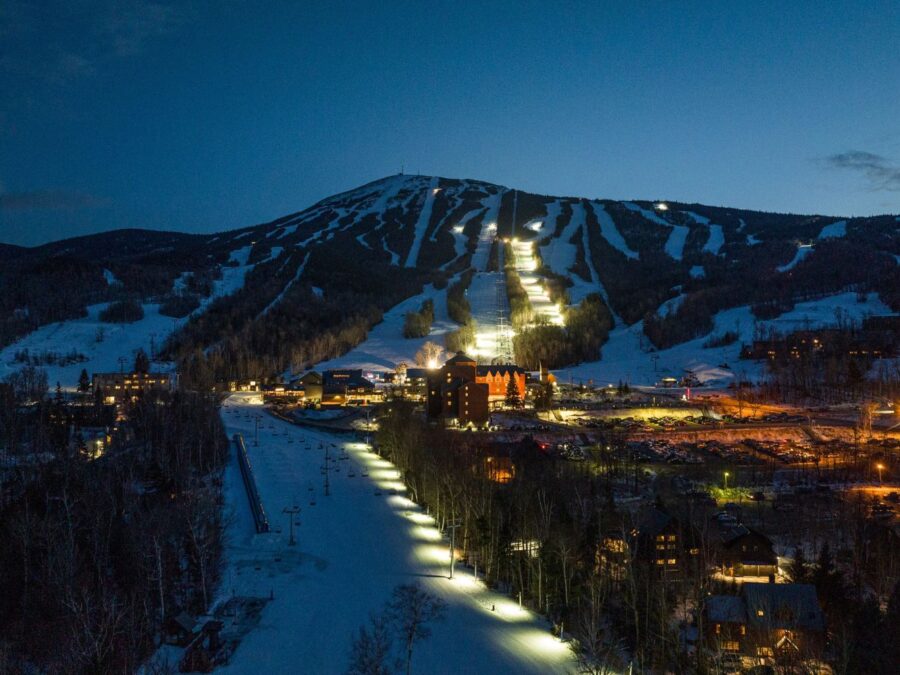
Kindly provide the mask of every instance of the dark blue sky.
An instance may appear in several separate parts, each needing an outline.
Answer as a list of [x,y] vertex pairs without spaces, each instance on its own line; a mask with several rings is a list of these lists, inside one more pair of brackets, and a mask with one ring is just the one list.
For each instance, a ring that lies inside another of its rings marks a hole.
[[38,2],[3,0],[0,4],[0,241],[25,244],[117,227],[147,227],[202,232],[247,226],[304,208],[323,197],[397,171],[477,178],[538,192],[608,198],[665,198],[768,210],[849,215],[900,212],[900,2],[639,2],[388,2],[149,2],[145,0]]

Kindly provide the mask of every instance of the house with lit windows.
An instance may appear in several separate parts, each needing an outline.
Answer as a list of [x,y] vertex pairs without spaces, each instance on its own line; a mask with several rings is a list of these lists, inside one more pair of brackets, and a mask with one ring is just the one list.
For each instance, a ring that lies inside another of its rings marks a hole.
[[731,652],[757,658],[771,658],[781,662],[814,658],[822,652],[825,640],[825,620],[814,585],[808,584],[787,584],[743,583],[739,595],[715,595],[708,597],[703,607],[703,623],[704,641],[708,648],[721,652]]
[[702,563],[699,534],[689,524],[685,524],[669,513],[659,508],[653,508],[644,515],[634,533],[631,545],[633,556],[649,564],[652,570],[667,580],[679,579],[689,568]]
[[147,392],[169,391],[173,386],[173,379],[171,375],[166,373],[94,373],[92,377],[92,388],[95,392],[99,390],[105,403],[118,403],[135,400]]

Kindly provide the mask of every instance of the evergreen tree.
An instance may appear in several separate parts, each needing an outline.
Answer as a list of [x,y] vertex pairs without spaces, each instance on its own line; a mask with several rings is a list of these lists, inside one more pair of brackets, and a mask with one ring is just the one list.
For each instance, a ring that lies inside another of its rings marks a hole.
[[518,387],[515,376],[511,374],[506,390],[506,394],[505,403],[507,407],[516,409],[522,407],[522,399]]
[[793,583],[806,583],[810,581],[810,569],[809,564],[806,559],[802,547],[797,547],[794,558],[789,568],[789,574]]
[[82,393],[86,393],[90,390],[91,382],[86,369],[82,369],[81,373],[79,377],[78,387],[78,391]]
[[145,374],[149,372],[150,366],[150,361],[145,351],[141,347],[135,355],[134,368],[134,372]]

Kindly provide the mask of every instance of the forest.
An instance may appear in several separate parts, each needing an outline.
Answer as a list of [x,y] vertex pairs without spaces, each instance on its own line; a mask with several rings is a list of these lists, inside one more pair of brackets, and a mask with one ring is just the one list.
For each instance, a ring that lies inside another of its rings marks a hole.
[[[70,406],[58,396],[46,397],[46,379],[31,371],[0,387],[1,426],[8,454],[20,454],[19,471],[4,474],[0,512],[0,610],[0,672],[106,673],[133,672],[156,647],[163,619],[182,609],[198,615],[208,609],[218,578],[222,545],[221,470],[228,450],[215,399],[186,391],[137,401],[128,411],[129,421],[113,435],[113,441],[97,460],[86,456],[68,434]],[[82,424],[92,420],[83,407],[97,407],[94,423],[101,421],[103,406],[88,396],[77,408]],[[30,401],[31,414],[22,413],[24,401]]]
[[[677,619],[712,593],[735,594],[733,586],[710,577],[707,570],[713,561],[717,538],[707,519],[682,497],[659,497],[650,511],[675,516],[686,562],[677,578],[661,578],[651,563],[654,552],[629,534],[645,526],[644,515],[615,507],[611,493],[612,485],[638,479],[638,465],[622,458],[623,439],[612,433],[603,443],[609,450],[588,464],[560,463],[527,439],[514,445],[485,445],[425,424],[409,404],[395,402],[388,413],[381,413],[376,450],[400,468],[412,498],[433,514],[441,530],[451,520],[460,522],[456,540],[462,562],[476,568],[487,584],[550,618],[557,631],[575,639],[580,652],[580,673],[642,672],[717,672],[708,651],[684,651]],[[797,581],[814,583],[824,608],[830,632],[829,656],[844,674],[890,673],[900,654],[897,628],[900,617],[900,584],[888,590],[881,605],[861,591],[860,575],[849,576],[836,558],[845,559],[849,551],[834,552],[825,544],[809,562],[801,555],[791,572]],[[853,568],[875,576],[894,560],[894,554],[882,548]],[[841,517],[859,525],[866,516],[850,503]],[[497,482],[494,462],[503,461],[512,477],[506,482]],[[794,518],[815,518],[813,513]]]

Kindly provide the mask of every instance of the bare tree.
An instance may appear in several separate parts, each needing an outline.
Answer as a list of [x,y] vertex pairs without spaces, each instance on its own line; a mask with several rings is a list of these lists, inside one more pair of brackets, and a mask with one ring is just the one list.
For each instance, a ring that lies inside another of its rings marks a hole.
[[348,675],[390,675],[393,671],[390,662],[392,643],[390,624],[385,614],[374,615],[370,616],[370,624],[368,628],[364,625],[360,627],[358,633],[352,643]]
[[416,354],[415,359],[416,364],[421,367],[429,367],[438,363],[444,351],[443,347],[431,341],[426,341]]
[[443,620],[446,609],[446,602],[424,591],[418,583],[400,585],[395,588],[386,609],[386,616],[394,625],[406,648],[406,662],[405,671],[406,675],[410,674],[413,649],[416,642],[426,639],[431,635],[431,629],[426,625],[430,622]]

